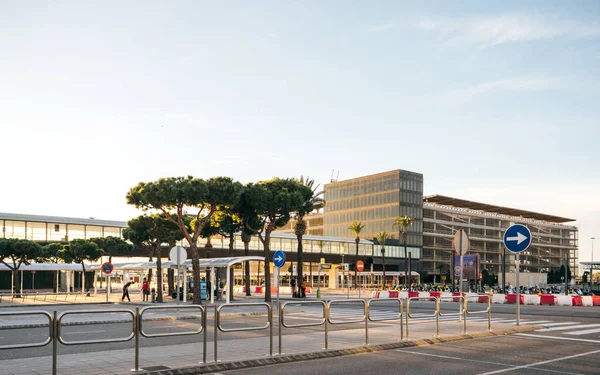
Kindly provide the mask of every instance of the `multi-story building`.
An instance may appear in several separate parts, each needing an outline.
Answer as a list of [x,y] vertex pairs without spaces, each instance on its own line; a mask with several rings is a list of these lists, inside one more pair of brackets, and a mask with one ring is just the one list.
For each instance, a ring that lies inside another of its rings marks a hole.
[[348,228],[355,221],[362,222],[365,226],[361,233],[361,237],[371,239],[379,232],[384,231],[392,233],[398,238],[398,228],[394,229],[393,224],[396,218],[400,216],[408,216],[414,220],[408,231],[407,246],[413,248],[414,252],[419,252],[423,244],[423,207],[423,174],[400,170],[392,171],[336,182],[325,185],[325,194],[326,206],[324,212],[324,236],[343,237],[353,237],[353,233]]
[[[465,230],[470,237],[470,252],[480,255],[481,269],[500,276],[502,269],[502,257],[505,252],[503,241],[503,233],[512,223],[525,224],[533,234],[532,246],[520,256],[522,272],[545,273],[552,269],[556,270],[568,260],[573,274],[578,275],[578,231],[577,227],[564,224],[575,220],[568,218],[482,203],[438,195],[424,197],[423,214],[423,237],[424,241],[422,263],[424,270],[431,274],[444,274],[443,268],[450,265],[452,254],[452,239],[457,230]],[[506,272],[514,272],[515,259],[513,254],[506,250]]]
[[[322,213],[314,213],[305,216],[304,220],[306,223],[306,235],[323,236],[324,234],[324,218]],[[294,229],[296,221],[293,217],[284,227],[277,228],[277,232],[283,233],[294,234],[296,230]]]

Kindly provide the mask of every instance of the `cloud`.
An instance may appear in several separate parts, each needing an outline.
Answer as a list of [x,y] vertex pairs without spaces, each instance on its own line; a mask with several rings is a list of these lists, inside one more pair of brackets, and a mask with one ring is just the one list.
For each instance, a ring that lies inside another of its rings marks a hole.
[[461,19],[449,19],[427,20],[419,22],[413,25],[417,29],[431,33],[436,33],[446,38],[447,42],[452,45],[470,45],[491,46],[509,43],[550,39],[560,37],[577,38],[600,37],[600,23],[579,22],[546,15],[511,14],[507,15]]
[[467,97],[496,91],[515,92],[523,92],[542,91],[560,88],[563,84],[562,79],[558,77],[536,76],[519,76],[477,84],[461,89],[452,91],[452,94]]
[[368,32],[381,32],[390,30],[394,29],[398,27],[399,26],[393,23],[385,23],[379,25],[373,26],[367,29]]

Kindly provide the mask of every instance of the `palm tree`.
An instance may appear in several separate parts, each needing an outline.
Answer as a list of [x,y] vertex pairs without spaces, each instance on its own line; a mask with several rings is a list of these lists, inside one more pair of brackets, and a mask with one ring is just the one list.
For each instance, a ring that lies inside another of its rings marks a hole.
[[411,276],[407,276],[408,269],[407,246],[406,248],[407,238],[407,234],[408,234],[407,230],[409,226],[413,224],[413,219],[407,216],[402,217],[397,217],[394,222],[393,226],[399,226],[399,237],[401,236],[403,240],[404,247],[405,269],[404,285],[406,289],[407,283],[407,279]]
[[303,269],[303,252],[302,239],[306,231],[307,224],[303,217],[307,214],[316,210],[317,212],[324,207],[325,203],[323,196],[324,192],[323,190],[316,192],[320,185],[315,185],[315,182],[307,176],[307,178],[301,176],[298,183],[310,189],[311,194],[307,194],[305,197],[306,200],[302,206],[302,209],[295,213],[296,219],[294,227],[295,234],[298,242],[297,255],[298,270],[297,275],[297,285],[300,286],[303,282],[303,277],[302,273]]
[[393,235],[384,231],[376,234],[375,237],[376,241],[381,245],[381,251],[383,267],[383,283],[385,287],[385,243],[388,239],[392,239]]
[[[360,222],[358,222],[354,221],[350,227],[348,229],[352,231],[353,232],[355,236],[356,250],[356,260],[358,260],[359,247],[360,237],[360,233],[365,226],[365,225]],[[357,281],[357,270],[355,266],[355,273],[354,277],[356,283]]]

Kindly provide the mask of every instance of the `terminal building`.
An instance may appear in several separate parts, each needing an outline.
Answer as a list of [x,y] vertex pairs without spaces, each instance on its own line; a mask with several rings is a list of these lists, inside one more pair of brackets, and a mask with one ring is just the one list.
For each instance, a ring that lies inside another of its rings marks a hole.
[[[507,252],[503,263],[505,253],[502,238],[507,227],[514,223],[527,224],[533,235],[532,245],[521,257],[521,272],[541,275],[560,268],[567,261],[573,275],[579,275],[578,242],[578,228],[569,224],[573,219],[439,195],[423,196],[423,174],[401,170],[396,170],[332,183],[324,185],[326,205],[322,213],[306,215],[307,233],[303,238],[304,258],[304,274],[308,276],[310,285],[314,285],[318,277],[320,263],[333,264],[332,268],[323,275],[327,286],[336,287],[340,284],[341,263],[353,264],[359,259],[365,261],[365,269],[372,274],[382,271],[384,262],[380,245],[374,239],[376,233],[384,230],[396,237],[385,244],[385,269],[390,272],[419,271],[423,282],[447,280],[452,273],[452,238],[457,230],[464,229],[470,237],[470,253],[478,256],[478,272],[485,270],[500,277],[504,263],[508,274],[514,271],[514,256]],[[16,238],[33,240],[41,243],[58,242],[66,243],[71,239],[113,236],[121,237],[127,222],[118,221],[0,213],[0,238]],[[294,234],[292,221],[272,235],[271,249],[286,251],[288,262],[296,262],[297,239]],[[410,216],[414,223],[409,227],[406,248],[401,238],[398,227],[392,225],[397,216]],[[228,240],[217,237],[212,239],[213,257],[228,256]],[[357,255],[354,234],[348,229],[354,220],[366,224],[362,232]],[[254,236],[249,245],[250,255],[262,256],[262,243]],[[234,244],[235,256],[245,256],[243,241],[237,235]],[[251,271],[258,284],[261,272],[260,264]],[[138,250],[132,256],[149,257],[144,251]],[[168,249],[164,248],[163,257],[168,258]],[[355,280],[347,278],[346,283],[355,284]],[[533,283],[545,283],[540,279],[535,279]],[[406,266],[409,255],[411,267]],[[281,274],[292,272],[291,267]]]

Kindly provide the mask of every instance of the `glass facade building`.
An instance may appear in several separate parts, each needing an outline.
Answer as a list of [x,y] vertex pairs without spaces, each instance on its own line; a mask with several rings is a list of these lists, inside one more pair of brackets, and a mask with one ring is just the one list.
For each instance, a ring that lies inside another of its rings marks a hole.
[[394,170],[388,172],[332,183],[325,185],[324,232],[326,236],[343,237],[354,237],[353,233],[348,228],[355,221],[362,222],[365,226],[361,233],[361,238],[373,239],[378,232],[385,231],[394,235],[398,240],[399,228],[393,226],[394,220],[400,216],[407,216],[413,218],[413,223],[408,229],[407,245],[413,254],[420,253],[423,243],[423,174],[401,170]]

